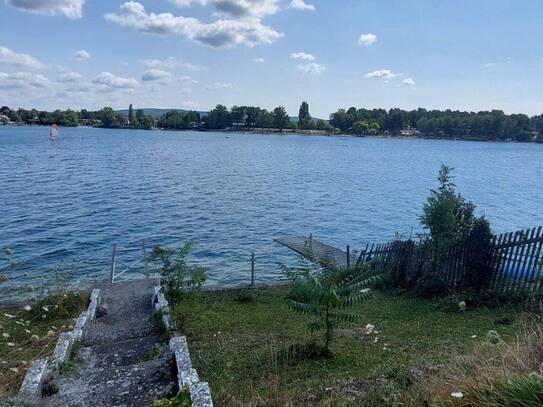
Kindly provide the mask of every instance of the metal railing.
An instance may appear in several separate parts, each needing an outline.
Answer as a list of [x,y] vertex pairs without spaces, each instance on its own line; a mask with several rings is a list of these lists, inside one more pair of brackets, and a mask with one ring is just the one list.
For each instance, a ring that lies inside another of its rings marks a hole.
[[[146,245],[145,241],[141,243],[141,248],[135,249],[118,249],[116,244],[113,244],[112,251],[112,256],[110,274],[110,283],[113,284],[119,282],[119,278],[122,276],[126,277],[128,273],[136,274],[148,278],[155,274],[154,271],[156,268],[151,258],[147,254]],[[127,261],[122,258],[123,254],[139,252],[141,249],[141,254],[136,256],[135,260],[133,255],[124,256],[132,259]]]

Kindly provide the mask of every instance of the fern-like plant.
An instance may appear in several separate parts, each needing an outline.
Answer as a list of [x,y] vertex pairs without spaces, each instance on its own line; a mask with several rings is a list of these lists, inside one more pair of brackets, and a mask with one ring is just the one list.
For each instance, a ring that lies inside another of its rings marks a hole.
[[308,324],[309,331],[322,333],[325,350],[330,354],[330,345],[333,340],[335,327],[343,323],[353,323],[360,319],[361,315],[347,311],[350,307],[368,300],[372,295],[370,290],[365,290],[383,279],[383,275],[375,271],[369,271],[365,266],[353,269],[339,269],[330,264],[322,263],[313,258],[309,259],[300,258],[301,267],[298,271],[294,271],[284,265],[283,268],[291,281],[292,292],[288,302],[290,308],[311,318]]

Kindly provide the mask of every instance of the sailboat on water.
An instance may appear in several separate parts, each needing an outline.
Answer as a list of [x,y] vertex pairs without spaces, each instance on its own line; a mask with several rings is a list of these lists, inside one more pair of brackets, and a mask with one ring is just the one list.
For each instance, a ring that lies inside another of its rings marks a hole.
[[49,138],[51,140],[55,140],[57,136],[58,131],[57,130],[57,126],[56,124],[52,124],[51,129],[50,127]]

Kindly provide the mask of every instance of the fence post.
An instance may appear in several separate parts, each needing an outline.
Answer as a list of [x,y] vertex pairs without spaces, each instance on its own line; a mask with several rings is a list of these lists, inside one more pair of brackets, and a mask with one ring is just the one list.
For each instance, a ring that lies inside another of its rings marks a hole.
[[255,256],[254,251],[251,256],[251,287],[254,287],[255,271]]
[[148,269],[148,261],[146,251],[146,242],[144,239],[142,243],[142,247],[144,262],[144,269],[146,277],[147,278],[151,277]]
[[112,259],[110,275],[110,281],[112,285],[114,281],[115,266],[116,260],[116,245],[114,242],[112,249]]
[[347,258],[347,268],[350,269],[350,247],[348,244],[346,248]]

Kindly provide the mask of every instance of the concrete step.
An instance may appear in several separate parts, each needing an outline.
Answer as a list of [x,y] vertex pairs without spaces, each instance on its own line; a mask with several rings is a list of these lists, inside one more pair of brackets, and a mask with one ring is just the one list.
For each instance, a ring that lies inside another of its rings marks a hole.
[[163,352],[166,345],[160,343],[160,337],[154,335],[146,336],[113,343],[101,344],[91,347],[92,356],[95,360],[93,365],[98,368],[109,367],[127,366],[148,361],[158,355],[161,351]]
[[97,365],[79,369],[72,374],[56,377],[55,382],[59,390],[57,394],[43,399],[43,406],[79,406],[150,406],[154,400],[173,396],[176,390],[174,366],[171,356],[162,355],[152,360],[126,366],[108,365],[101,367]]

